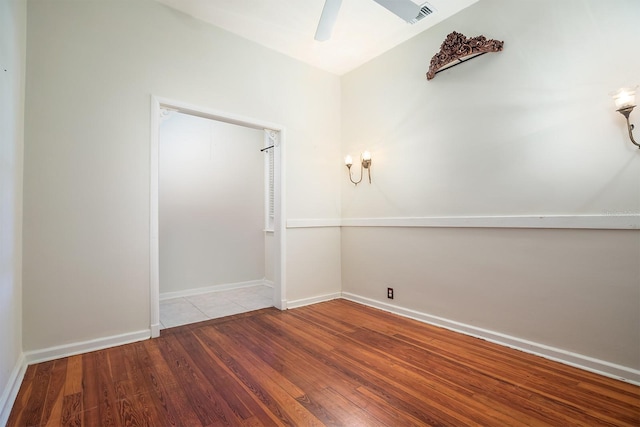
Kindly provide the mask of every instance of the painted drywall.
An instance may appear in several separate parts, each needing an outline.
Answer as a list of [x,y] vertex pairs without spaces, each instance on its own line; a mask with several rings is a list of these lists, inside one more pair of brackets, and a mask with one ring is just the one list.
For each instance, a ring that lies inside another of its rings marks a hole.
[[[149,220],[150,96],[155,95],[205,108],[285,125],[286,213],[289,218],[337,218],[340,214],[341,165],[334,160],[340,157],[340,78],[313,68],[170,9],[151,0],[95,2],[61,1],[50,2],[34,1],[28,3],[24,224],[24,350],[37,350],[59,345],[149,329]],[[321,292],[297,280],[296,266],[286,265],[287,290],[303,295]],[[305,255],[315,242],[305,239],[288,242],[287,253]],[[330,280],[341,273],[339,263],[316,268]],[[329,245],[339,254],[340,238],[327,230]]]
[[[305,287],[291,287],[287,289],[287,299],[294,305],[304,304],[306,299],[338,294],[341,290],[341,275],[340,268],[336,271],[331,268],[326,268],[337,264],[339,267],[341,262],[340,251],[335,249],[334,242],[341,239],[341,229],[337,227],[330,227],[326,228],[297,228],[289,229],[287,235],[287,248],[293,248],[305,246],[305,251],[289,251],[288,255],[290,280],[294,283],[305,283]],[[306,242],[314,242],[308,246]]]
[[[640,293],[638,263],[640,256],[640,231],[610,230],[480,229],[416,228],[371,228],[349,227],[342,230],[345,291],[373,299],[467,324],[637,369],[640,356],[638,341],[640,334]],[[386,299],[386,287],[394,287],[394,300]]]
[[265,232],[264,237],[264,271],[265,275],[264,277],[267,282],[272,283],[274,280],[274,260],[275,238],[273,232]]
[[[374,184],[355,187],[343,181],[343,218],[424,216],[593,214],[604,215],[640,212],[640,164],[637,147],[629,142],[624,119],[615,109],[609,93],[622,86],[640,84],[640,55],[629,54],[630,41],[640,39],[640,3],[634,0],[553,2],[548,0],[519,2],[488,0],[475,5],[343,77],[343,153],[355,155],[365,149],[372,151]],[[504,41],[504,51],[485,55],[445,71],[428,82],[425,77],[431,56],[437,52],[443,39],[454,30],[470,37],[480,35]]]
[[24,90],[26,31],[26,6],[24,2],[13,0],[0,0],[0,247],[0,425],[3,425],[10,409],[10,401],[16,396],[11,396],[20,366],[22,351],[22,288],[21,284],[22,194],[24,103]]
[[[598,1],[525,1],[484,0],[343,77],[342,95],[343,155],[371,150],[373,183],[354,186],[343,180],[342,195],[343,219],[532,215],[640,215],[640,151],[629,142],[623,117],[615,111],[609,93],[621,86],[640,83],[640,55],[630,54],[631,40],[640,40],[640,3],[634,0]],[[395,287],[394,304],[636,369],[640,368],[640,231],[375,228],[342,228],[342,290],[387,303],[386,287]],[[504,51],[479,57],[441,73],[429,82],[425,77],[431,56],[437,52],[446,35],[455,30],[470,37],[482,35],[504,41]]]
[[264,202],[264,153],[260,151],[264,144],[264,131],[174,112],[162,119],[159,135],[159,199],[160,293],[175,292],[265,279]]

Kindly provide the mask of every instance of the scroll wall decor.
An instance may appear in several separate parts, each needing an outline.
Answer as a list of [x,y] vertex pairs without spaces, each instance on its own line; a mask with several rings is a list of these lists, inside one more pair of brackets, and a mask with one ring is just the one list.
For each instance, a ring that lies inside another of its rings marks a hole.
[[448,35],[442,44],[439,52],[432,57],[429,69],[426,75],[428,80],[433,79],[437,73],[471,59],[489,52],[497,52],[502,51],[504,42],[492,39],[487,39],[482,35],[472,38],[468,38],[462,34],[454,31]]

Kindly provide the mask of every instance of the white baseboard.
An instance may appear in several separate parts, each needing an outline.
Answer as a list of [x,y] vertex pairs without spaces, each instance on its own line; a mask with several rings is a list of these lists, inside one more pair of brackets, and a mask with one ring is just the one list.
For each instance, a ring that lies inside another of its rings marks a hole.
[[12,371],[8,381],[3,390],[4,390],[0,398],[0,426],[6,425],[11,411],[24,377],[26,371],[27,365],[26,359],[24,353],[21,353]]
[[25,352],[26,361],[28,365],[52,360],[107,348],[149,339],[152,331],[148,329],[135,332],[105,337],[86,341],[63,345],[37,350]]
[[263,279],[257,279],[259,280],[254,280],[242,282],[215,285],[170,292],[160,293],[159,299],[161,301],[174,298],[178,298],[197,295],[210,292],[223,291],[237,289],[254,286],[263,285],[273,287],[273,282]]
[[313,297],[290,301],[286,301],[286,308],[289,309],[300,307],[327,301],[339,298],[341,298],[341,292],[337,292],[335,293],[327,294]]
[[161,324],[159,323],[155,323],[150,325],[150,338],[156,338],[160,336]]
[[492,331],[424,313],[378,301],[343,291],[342,298],[386,311],[436,326],[444,328],[538,356],[602,375],[638,385],[640,385],[640,370],[627,367],[576,353]]

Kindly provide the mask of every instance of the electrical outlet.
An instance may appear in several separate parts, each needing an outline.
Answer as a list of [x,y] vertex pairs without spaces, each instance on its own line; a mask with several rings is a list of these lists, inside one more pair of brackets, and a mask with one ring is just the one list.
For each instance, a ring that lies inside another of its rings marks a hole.
[[387,288],[387,296],[389,299],[393,299],[394,297],[394,292],[393,288]]

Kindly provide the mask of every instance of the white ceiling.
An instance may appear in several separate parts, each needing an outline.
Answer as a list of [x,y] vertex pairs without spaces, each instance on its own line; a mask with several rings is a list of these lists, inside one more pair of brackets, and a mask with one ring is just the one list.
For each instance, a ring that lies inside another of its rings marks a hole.
[[[289,56],[338,75],[342,75],[423,31],[479,0],[427,0],[434,12],[414,25],[410,25],[372,0],[343,0],[331,40],[323,42],[314,41],[314,36],[325,0],[156,0],[161,3]],[[423,0],[411,0],[421,5]]]

